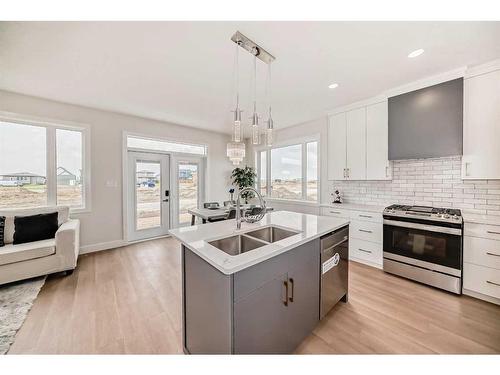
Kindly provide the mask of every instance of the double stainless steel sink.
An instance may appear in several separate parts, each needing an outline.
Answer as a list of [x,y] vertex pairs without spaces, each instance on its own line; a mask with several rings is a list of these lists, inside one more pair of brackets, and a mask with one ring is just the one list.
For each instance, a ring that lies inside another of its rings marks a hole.
[[219,239],[208,242],[209,244],[230,255],[235,256],[261,247],[284,239],[299,233],[299,232],[274,226],[268,226],[259,229],[232,236]]

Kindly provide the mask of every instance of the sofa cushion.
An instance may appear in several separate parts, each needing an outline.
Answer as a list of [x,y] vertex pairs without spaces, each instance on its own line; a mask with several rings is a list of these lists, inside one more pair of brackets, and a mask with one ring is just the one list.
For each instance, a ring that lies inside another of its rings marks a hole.
[[0,266],[3,265],[39,258],[55,254],[55,239],[45,240],[16,245],[8,244],[1,248],[0,249]]
[[15,231],[14,224],[14,216],[28,216],[38,214],[57,212],[58,214],[58,222],[59,226],[68,221],[69,219],[69,206],[46,206],[48,207],[31,208],[9,209],[10,210],[0,209],[0,216],[6,216],[4,241],[6,244],[13,243],[14,231]]
[[58,212],[52,212],[54,213],[40,214],[29,216],[16,216],[14,220],[15,230],[13,244],[19,244],[54,238],[55,234],[58,229]]

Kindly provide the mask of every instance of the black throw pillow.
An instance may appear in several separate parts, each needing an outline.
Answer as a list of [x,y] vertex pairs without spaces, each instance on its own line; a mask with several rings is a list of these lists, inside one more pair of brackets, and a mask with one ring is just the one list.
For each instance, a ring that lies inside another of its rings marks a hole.
[[0,247],[3,247],[5,244],[4,240],[5,232],[5,216],[0,216]]
[[32,215],[33,216],[16,216],[14,219],[15,230],[14,235],[13,244],[19,244],[54,238],[55,234],[58,229],[58,212],[53,213]]

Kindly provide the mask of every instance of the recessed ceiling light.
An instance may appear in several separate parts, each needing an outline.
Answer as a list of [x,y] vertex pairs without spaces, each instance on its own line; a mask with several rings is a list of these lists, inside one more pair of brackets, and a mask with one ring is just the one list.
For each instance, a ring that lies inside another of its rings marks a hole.
[[338,83],[333,83],[329,85],[328,88],[333,89],[337,88],[339,85]]
[[419,56],[424,53],[424,49],[418,49],[414,51],[412,51],[412,52],[408,54],[408,58],[414,58],[418,56]]

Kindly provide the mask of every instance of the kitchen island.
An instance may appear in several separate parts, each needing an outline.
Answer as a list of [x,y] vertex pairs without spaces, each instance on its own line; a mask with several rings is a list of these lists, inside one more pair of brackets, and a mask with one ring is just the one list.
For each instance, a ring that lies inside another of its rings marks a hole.
[[[182,254],[183,310],[182,314],[183,346],[186,353],[213,353],[228,354],[259,353],[290,353],[310,334],[320,319],[321,274],[327,269],[321,263],[320,241],[322,237],[340,229],[348,230],[349,221],[344,219],[280,211],[267,214],[257,223],[244,223],[238,231],[234,220],[174,229],[169,232],[182,243]],[[345,255],[342,261],[348,263]]]

